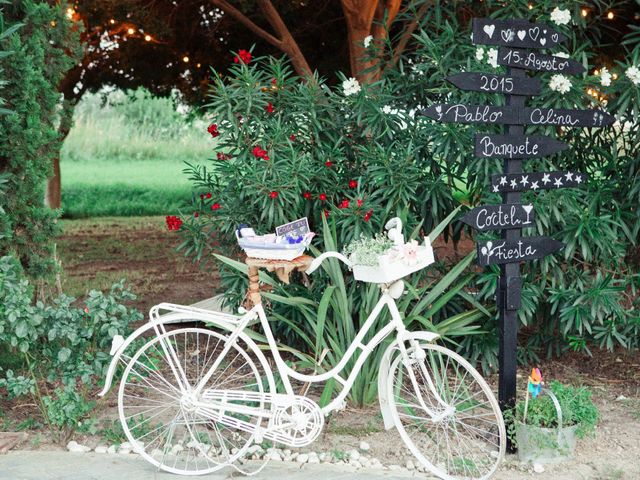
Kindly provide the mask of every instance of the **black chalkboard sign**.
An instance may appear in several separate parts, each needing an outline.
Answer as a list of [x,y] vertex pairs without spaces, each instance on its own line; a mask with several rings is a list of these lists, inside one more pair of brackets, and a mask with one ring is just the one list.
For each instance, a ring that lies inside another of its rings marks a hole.
[[478,243],[477,252],[480,265],[487,265],[514,263],[529,260],[539,259],[559,250],[565,246],[563,243],[545,236],[539,236],[535,237],[527,237],[521,238],[515,241],[499,240],[492,240]]
[[543,136],[505,135],[475,134],[475,156],[481,158],[539,158],[559,152],[568,148],[567,144],[549,137]]
[[535,78],[516,78],[509,76],[500,75],[478,72],[467,72],[456,74],[446,77],[446,80],[462,90],[477,91],[489,93],[497,93],[519,95],[538,95],[540,92],[540,81]]
[[515,67],[531,70],[575,75],[583,73],[585,69],[583,65],[574,60],[551,55],[545,55],[535,51],[530,51],[501,47],[498,51],[497,63],[504,66]]
[[522,124],[538,125],[549,125],[579,127],[601,127],[610,125],[616,121],[614,117],[600,110],[585,110],[563,109],[541,108],[524,108],[522,112],[521,121]]
[[578,127],[601,127],[610,125],[615,121],[614,117],[600,110],[586,110],[539,108],[520,108],[512,106],[499,107],[484,105],[446,104],[435,104],[423,110],[421,114],[441,122],[464,123],[482,123],[512,125],[548,125]]
[[560,188],[573,187],[580,187],[587,181],[588,177],[585,173],[566,171],[552,171],[550,172],[536,172],[512,174],[504,174],[492,175],[491,180],[491,191],[495,193],[502,192],[500,193],[527,191],[547,190]]
[[426,109],[422,110],[421,114],[441,122],[466,123],[515,124],[520,123],[520,109],[513,107],[499,107],[483,105],[445,104],[434,104]]
[[533,205],[511,204],[506,205],[484,205],[473,209],[467,212],[461,219],[462,222],[479,231],[527,228],[533,226],[533,222],[535,218],[535,213],[533,209]]
[[474,18],[472,29],[472,40],[474,44],[495,45],[523,48],[548,48],[553,47],[565,41],[566,37],[552,28],[545,24],[533,23],[521,20],[500,20],[485,18]]

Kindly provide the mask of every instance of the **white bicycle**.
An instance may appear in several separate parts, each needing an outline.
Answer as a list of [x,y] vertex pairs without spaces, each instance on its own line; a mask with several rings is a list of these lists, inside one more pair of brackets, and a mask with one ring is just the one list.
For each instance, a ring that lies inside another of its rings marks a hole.
[[[468,362],[453,351],[433,343],[438,334],[406,330],[395,301],[404,291],[403,279],[381,284],[381,296],[345,355],[336,367],[322,374],[304,374],[291,369],[281,356],[261,303],[242,316],[164,303],[151,308],[149,322],[137,330],[125,341],[120,337],[112,347],[112,360],[101,396],[109,392],[115,371],[121,360],[126,365],[118,392],[119,415],[125,434],[136,452],[159,469],[182,475],[207,474],[229,466],[249,475],[248,464],[242,461],[253,445],[268,441],[294,447],[310,445],[322,431],[325,416],[341,408],[366,358],[389,335],[396,335],[382,357],[378,379],[379,400],[385,428],[395,427],[404,443],[422,465],[442,479],[488,479],[496,471],[504,456],[506,441],[505,427],[499,406],[488,384]],[[312,398],[295,394],[290,379],[312,384],[333,379],[343,387],[339,395],[322,409]],[[275,364],[277,377],[262,351],[248,333],[247,327],[258,320],[263,329],[271,359]],[[385,307],[392,318],[365,344],[363,340]],[[316,258],[307,272],[312,273],[326,258],[335,257],[350,265],[349,260],[337,252],[327,252]],[[347,379],[340,375],[357,350],[361,351]],[[149,341],[129,357],[125,352],[140,337]],[[156,336],[147,340],[143,334],[152,329]],[[281,385],[281,394],[276,387],[276,377]]]

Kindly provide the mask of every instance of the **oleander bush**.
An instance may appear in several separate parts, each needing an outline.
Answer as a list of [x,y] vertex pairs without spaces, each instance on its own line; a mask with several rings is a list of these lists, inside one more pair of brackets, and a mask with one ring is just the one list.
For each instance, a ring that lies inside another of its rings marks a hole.
[[[466,2],[439,2],[427,10],[397,61],[388,54],[379,79],[364,85],[337,72],[338,83],[321,78],[302,79],[294,75],[287,62],[269,56],[234,63],[224,75],[213,72],[208,110],[215,119],[209,129],[216,148],[206,166],[187,165],[186,171],[194,185],[192,201],[183,211],[181,251],[199,261],[209,258],[213,239],[233,245],[233,231],[240,222],[251,224],[259,232],[273,231],[274,226],[306,215],[317,231],[323,215],[335,221],[339,251],[353,238],[382,231],[385,220],[400,215],[409,231],[418,228],[427,233],[461,203],[471,207],[486,203],[501,203],[499,196],[488,192],[489,176],[502,170],[501,162],[473,158],[473,132],[500,133],[500,127],[436,123],[419,115],[421,109],[437,102],[504,105],[503,96],[458,91],[443,80],[445,76],[462,71],[504,72],[495,65],[495,49],[472,46],[470,39],[471,16],[518,17],[549,23],[569,38],[552,53],[568,55],[587,66],[586,74],[568,77],[536,72],[542,83],[542,94],[528,101],[528,106],[563,108],[603,108],[618,119],[613,127],[600,129],[529,127],[526,132],[554,136],[570,144],[569,150],[524,163],[527,171],[563,169],[585,172],[590,176],[585,188],[523,194],[523,201],[535,203],[537,222],[525,235],[548,235],[567,244],[563,252],[523,266],[523,308],[518,312],[523,329],[520,360],[526,361],[543,354],[556,354],[568,349],[590,352],[594,348],[638,348],[640,336],[637,289],[639,216],[637,206],[640,194],[640,27],[632,24],[615,47],[602,43],[612,26],[606,16],[609,9],[623,10],[630,2],[591,2],[586,18],[575,2],[528,1],[499,2],[494,0],[471,6]],[[463,339],[459,348],[488,371],[497,365],[497,320],[491,315],[480,322],[484,334]],[[498,268],[480,271],[467,290],[488,305],[493,305]],[[391,29],[389,44],[370,44],[369,50],[384,48],[390,53],[404,35]],[[476,234],[454,221],[445,233],[445,238]],[[555,22],[550,17],[555,8],[567,10],[571,23]],[[422,2],[417,0],[403,15],[415,17]],[[463,308],[465,300],[455,296],[449,299],[452,308]]]

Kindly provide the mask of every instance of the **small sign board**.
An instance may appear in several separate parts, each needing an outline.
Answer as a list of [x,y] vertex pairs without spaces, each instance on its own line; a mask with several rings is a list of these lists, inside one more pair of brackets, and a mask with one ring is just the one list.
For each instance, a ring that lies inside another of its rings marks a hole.
[[283,236],[287,234],[291,235],[300,236],[304,235],[310,232],[307,216],[289,223],[281,225],[276,228],[276,236]]
[[507,46],[521,48],[551,48],[565,41],[567,37],[545,24],[537,23],[533,23],[523,20],[499,20],[487,18],[474,18],[472,26],[472,43],[477,44]]
[[485,266],[497,264],[517,263],[523,261],[539,259],[557,251],[564,247],[563,243],[545,236],[538,236],[536,237],[525,237],[513,241],[503,240],[493,240],[481,242],[477,245],[478,264]]
[[516,78],[508,76],[477,72],[465,72],[447,76],[446,80],[462,90],[485,92],[486,93],[497,93],[517,95],[539,95],[541,87],[539,79],[526,77],[522,78]]
[[531,51],[501,47],[498,51],[497,63],[500,65],[531,70],[575,75],[583,73],[586,70],[582,64],[574,60],[553,55],[546,55],[535,51]]
[[546,190],[570,187],[580,187],[587,181],[588,177],[585,173],[566,171],[552,171],[550,172],[536,172],[512,174],[504,174],[492,175],[491,180],[491,191],[494,193],[502,193],[528,191]]
[[520,123],[534,125],[548,125],[578,127],[602,127],[614,123],[615,119],[614,117],[601,110],[588,109],[584,110],[543,108],[523,108]]
[[568,145],[565,143],[545,136],[505,135],[475,134],[475,156],[481,158],[540,158],[567,149]]
[[533,209],[533,205],[513,204],[505,204],[501,205],[485,205],[477,207],[467,212],[461,219],[462,222],[479,231],[484,231],[525,228],[533,226],[533,222],[535,218],[535,213]]

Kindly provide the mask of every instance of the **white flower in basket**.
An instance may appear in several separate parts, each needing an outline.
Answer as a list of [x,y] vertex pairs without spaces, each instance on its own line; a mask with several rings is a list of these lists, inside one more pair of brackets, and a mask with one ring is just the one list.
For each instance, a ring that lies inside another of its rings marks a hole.
[[428,237],[424,238],[424,244],[420,244],[415,240],[405,243],[402,233],[402,222],[397,217],[387,223],[386,227],[388,231],[387,236],[380,235],[373,238],[362,237],[349,245],[344,252],[351,262],[354,276],[356,280],[372,283],[390,283],[426,267],[434,262],[433,250]]

